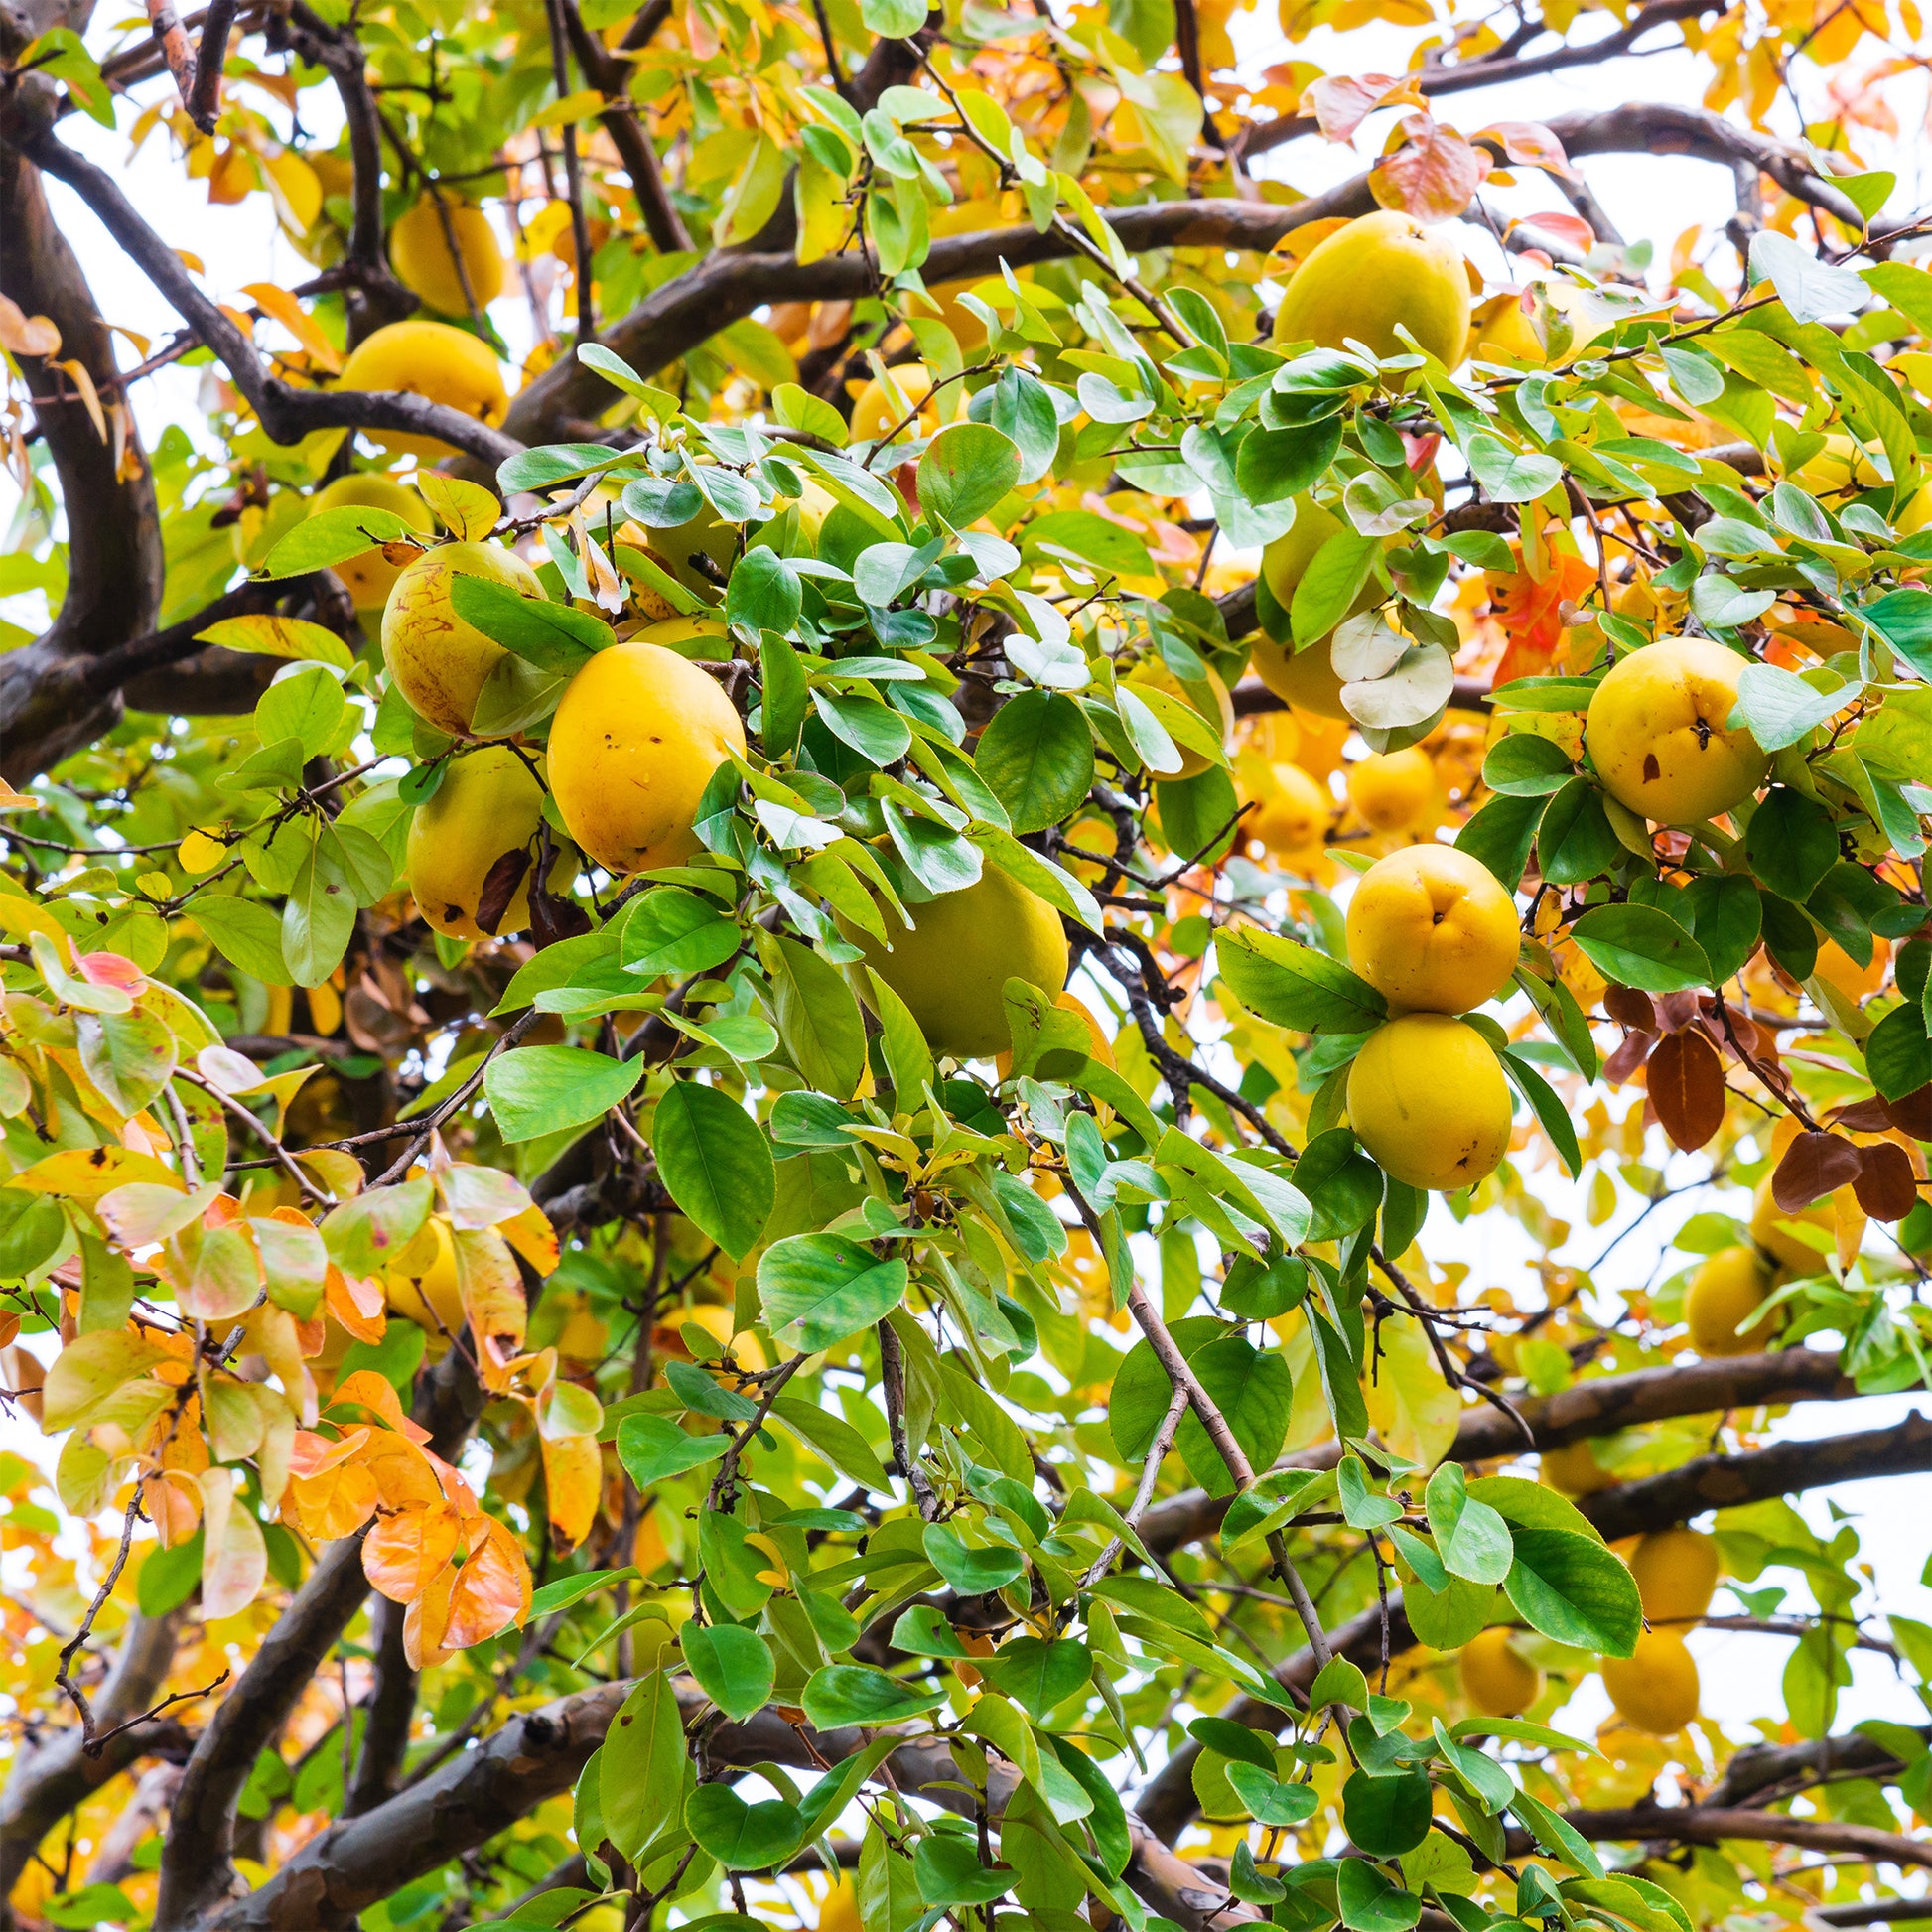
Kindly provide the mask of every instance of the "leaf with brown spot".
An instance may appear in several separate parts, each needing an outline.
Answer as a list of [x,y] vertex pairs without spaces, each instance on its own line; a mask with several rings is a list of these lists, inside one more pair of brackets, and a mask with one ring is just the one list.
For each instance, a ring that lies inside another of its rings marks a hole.
[[1721,1059],[1703,1033],[1689,1028],[1664,1036],[1650,1052],[1646,1073],[1649,1096],[1664,1129],[1676,1146],[1687,1151],[1705,1146],[1723,1125],[1726,1094]]
[[1797,1213],[1813,1202],[1857,1182],[1863,1170],[1863,1152],[1847,1139],[1826,1132],[1814,1131],[1799,1135],[1790,1145],[1772,1176],[1771,1189],[1776,1206],[1785,1213]]
[[1917,1202],[1918,1191],[1910,1158],[1895,1142],[1884,1141],[1860,1149],[1861,1171],[1854,1184],[1858,1201],[1869,1218],[1891,1224],[1903,1219]]

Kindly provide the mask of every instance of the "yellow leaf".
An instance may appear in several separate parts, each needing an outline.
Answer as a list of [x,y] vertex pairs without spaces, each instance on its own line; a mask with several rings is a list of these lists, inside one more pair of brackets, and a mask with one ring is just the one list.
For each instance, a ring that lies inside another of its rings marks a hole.
[[416,477],[417,487],[442,524],[460,541],[478,541],[486,536],[500,518],[502,506],[492,493],[481,485],[425,468]]
[[249,653],[323,662],[338,670],[348,671],[354,658],[339,635],[312,621],[264,613],[222,620],[196,635],[199,640]]
[[12,787],[4,778],[0,778],[0,810],[14,810],[34,807],[41,802],[30,795],[20,792]]
[[228,856],[225,847],[201,829],[191,830],[182,840],[177,851],[178,862],[191,877],[203,875],[220,866]]
[[135,1181],[151,1182],[186,1192],[180,1176],[152,1156],[117,1147],[101,1146],[61,1151],[51,1155],[11,1177],[6,1185],[21,1191],[62,1196],[90,1204],[116,1187]]
[[44,315],[28,316],[10,299],[0,294],[0,346],[15,355],[53,356],[61,345],[61,335],[57,326]]
[[81,362],[74,358],[55,359],[53,366],[59,367],[70,377],[84,404],[98,436],[104,444],[108,439],[107,425],[91,375]]
[[314,358],[332,373],[339,372],[345,363],[342,351],[327,338],[292,294],[271,283],[256,283],[243,286],[243,292],[251,297],[262,311],[278,322],[298,340]]
[[529,124],[532,128],[543,129],[581,122],[601,112],[604,105],[604,95],[596,89],[583,89],[564,97],[538,113]]
[[1383,1321],[1380,1331],[1380,1354],[1371,1379],[1364,1378],[1367,1411],[1383,1442],[1396,1452],[1432,1468],[1443,1458],[1455,1435],[1461,1412],[1460,1396],[1446,1383],[1420,1318],[1400,1313]]
[[71,1427],[95,1407],[165,1358],[166,1350],[137,1332],[118,1329],[96,1331],[70,1341],[47,1371],[42,1398],[42,1428],[49,1435]]

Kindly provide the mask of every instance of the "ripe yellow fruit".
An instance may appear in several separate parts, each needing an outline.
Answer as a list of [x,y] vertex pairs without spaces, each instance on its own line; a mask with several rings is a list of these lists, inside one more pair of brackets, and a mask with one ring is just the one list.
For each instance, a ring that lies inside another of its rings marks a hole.
[[[856,396],[851,418],[851,433],[854,440],[878,440],[904,423],[901,436],[929,436],[936,433],[940,423],[936,407],[926,405],[935,379],[930,369],[919,361],[891,366],[889,374],[897,396],[877,376],[867,381]],[[904,420],[914,409],[918,412],[912,423]]]
[[484,681],[507,652],[459,615],[453,607],[451,586],[458,575],[484,578],[536,599],[544,595],[533,569],[513,552],[496,544],[461,542],[435,546],[403,569],[389,593],[381,626],[383,655],[390,676],[418,714],[437,729],[452,735],[468,734]]
[[[1776,1205],[1768,1176],[1755,1190],[1750,1228],[1752,1240],[1774,1260],[1780,1269],[1802,1276],[1820,1275],[1827,1270],[1826,1253],[1806,1243],[1780,1224],[1795,1223],[1817,1228],[1830,1237],[1837,1234],[1839,1218],[1836,1196],[1828,1195],[1791,1214]],[[1862,1234],[1863,1217],[1853,1200],[1851,1218]]]
[[[1755,1248],[1739,1245],[1711,1256],[1697,1269],[1684,1299],[1684,1315],[1691,1345],[1706,1356],[1727,1356],[1758,1352],[1767,1346],[1782,1317],[1775,1313],[1740,1330],[1770,1291],[1771,1277]],[[1824,1258],[1806,1250],[1805,1272],[1821,1272]],[[1802,1246],[1787,1234],[1777,1237],[1794,1249]]]
[[1460,362],[1469,333],[1471,298],[1463,256],[1445,234],[1400,211],[1382,210],[1353,220],[1318,244],[1297,268],[1284,294],[1272,333],[1277,345],[1311,340],[1318,346],[1341,350],[1349,338],[1361,342],[1381,357],[1413,352],[1395,334],[1397,324],[1404,325],[1419,345],[1449,368]]
[[1321,849],[1334,809],[1334,801],[1324,785],[1297,764],[1276,762],[1266,767],[1268,781],[1257,808],[1243,820],[1249,838],[1258,839],[1271,855],[1286,858]]
[[472,301],[480,312],[498,297],[504,285],[504,258],[492,224],[483,209],[445,195],[439,209],[435,191],[425,194],[395,223],[389,235],[390,256],[398,280],[432,309],[445,315],[469,315]]
[[1540,1668],[1520,1654],[1513,1645],[1514,1632],[1506,1628],[1494,1627],[1481,1631],[1462,1648],[1457,1664],[1463,1693],[1480,1714],[1501,1718],[1515,1718],[1533,1706],[1543,1690],[1543,1674]]
[[912,930],[901,927],[889,909],[884,913],[893,950],[866,933],[853,931],[870,967],[904,1001],[935,1052],[962,1058],[991,1055],[1009,1047],[1012,1038],[1002,995],[1007,978],[1016,977],[1054,996],[1064,987],[1070,950],[1058,914],[1047,902],[990,864],[974,886],[907,908],[916,922]]
[[693,659],[719,660],[730,656],[728,632],[723,621],[707,618],[678,617],[650,623],[635,632],[633,640],[654,644]]
[[1395,1018],[1372,1035],[1350,1068],[1347,1086],[1348,1121],[1361,1145],[1387,1173],[1418,1189],[1452,1191],[1473,1184],[1495,1170],[1507,1148],[1512,1120],[1509,1088],[1495,1052],[1475,1030],[1448,1015],[1424,1012]]
[[1294,497],[1296,516],[1288,531],[1265,546],[1262,559],[1262,574],[1272,595],[1285,610],[1291,604],[1302,577],[1317,552],[1329,538],[1348,527],[1343,519],[1306,493]]
[[1854,1004],[1881,989],[1884,984],[1890,956],[1890,942],[1880,935],[1872,940],[1872,956],[1868,965],[1863,967],[1834,939],[1827,938],[1819,947],[1814,972]]
[[1432,830],[1441,817],[1442,792],[1432,759],[1420,746],[1411,746],[1399,751],[1370,755],[1348,767],[1347,792],[1351,806],[1370,830],[1385,833],[1413,830]]
[[[405,872],[422,917],[438,932],[465,939],[507,938],[529,924],[529,889],[535,869],[543,792],[522,759],[507,746],[491,745],[452,760],[435,794],[414,813],[407,840]],[[506,852],[525,850],[532,861],[494,933],[486,933],[476,921],[486,874]],[[575,869],[574,856],[566,843],[554,840],[549,890],[565,889]]]
[[[649,531],[649,549],[653,557],[686,588],[714,600],[722,596],[721,588],[738,556],[739,528],[719,518],[707,503],[687,524]],[[708,575],[691,560],[702,552],[715,573]]]
[[[357,473],[339,478],[316,492],[310,499],[309,515],[337,507],[376,508],[401,516],[413,529],[427,534],[434,529],[434,518],[418,492],[388,478],[366,473]],[[379,545],[333,566],[334,573],[347,590],[358,614],[380,613],[403,566],[389,562]]]
[[[507,412],[507,397],[494,350],[478,337],[442,323],[409,320],[378,329],[350,353],[339,378],[339,387],[354,391],[406,391],[448,406],[490,426],[500,423]],[[388,450],[433,461],[451,453],[451,446],[437,438],[390,430],[367,432],[371,440]]]
[[852,1879],[841,1877],[818,1909],[817,1932],[863,1932],[863,1921]]
[[1615,1485],[1617,1478],[1600,1467],[1588,1439],[1580,1440],[1543,1451],[1540,1457],[1539,1477],[1544,1484],[1572,1497],[1587,1496]]
[[1603,1658],[1601,1668],[1604,1684],[1619,1717],[1634,1727],[1662,1737],[1680,1732],[1697,1715],[1700,1697],[1699,1673],[1681,1635],[1674,1630],[1652,1630],[1639,1635],[1633,1656],[1629,1659]]
[[1727,812],[1751,795],[1764,778],[1770,761],[1747,731],[1726,729],[1745,660],[1715,641],[1673,637],[1624,655],[1595,689],[1587,716],[1586,741],[1596,769],[1610,793],[1633,812],[1665,825],[1687,825]]
[[1325,637],[1297,652],[1258,634],[1251,649],[1251,665],[1265,687],[1291,706],[1325,718],[1350,722],[1341,698],[1342,679],[1332,666],[1330,640]]
[[[1484,303],[1473,316],[1469,355],[1486,360],[1510,359],[1542,366],[1553,359],[1539,340],[1531,315],[1524,310],[1519,293],[1503,293]],[[1549,307],[1570,324],[1570,343],[1553,358],[1560,362],[1569,361],[1613,325],[1613,314],[1577,285],[1555,277],[1538,277],[1531,284],[1545,292]]]
[[1462,1013],[1493,998],[1508,984],[1519,958],[1520,936],[1514,900],[1482,862],[1449,846],[1422,844],[1379,860],[1357,883],[1347,908],[1345,927],[1349,965],[1397,1007],[1449,1014]]
[[1681,1526],[1642,1536],[1628,1562],[1637,1584],[1645,1616],[1656,1623],[1704,1617],[1708,1610],[1721,1575],[1721,1557],[1716,1539]]
[[[1133,689],[1158,691],[1194,711],[1218,732],[1224,748],[1234,729],[1233,706],[1225,682],[1209,667],[1203,680],[1183,681],[1163,659],[1156,657],[1137,665],[1122,681]],[[1178,773],[1165,774],[1181,779],[1196,777],[1212,767],[1213,760],[1202,753],[1183,744],[1176,737],[1175,746],[1182,759]]]
[[743,726],[734,707],[714,679],[674,651],[635,639],[599,651],[569,684],[552,722],[548,754],[548,779],[566,825],[580,849],[613,874],[634,873],[679,864],[699,849],[693,823],[706,785],[717,766],[746,748]]
[[391,1312],[413,1321],[425,1329],[430,1338],[431,1351],[440,1355],[448,1340],[461,1332],[467,1319],[453,1243],[444,1222],[437,1220],[429,1224],[434,1246],[432,1257],[414,1273],[392,1270],[384,1278],[384,1298]]

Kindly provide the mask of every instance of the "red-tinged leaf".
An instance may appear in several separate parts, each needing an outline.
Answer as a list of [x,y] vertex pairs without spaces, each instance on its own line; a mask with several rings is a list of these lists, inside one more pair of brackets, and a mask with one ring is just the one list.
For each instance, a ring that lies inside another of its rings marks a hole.
[[532,1592],[531,1578],[521,1550],[512,1534],[493,1518],[483,1517],[481,1539],[474,1542],[452,1587],[443,1644],[450,1649],[463,1649],[500,1632],[526,1613]]
[[1663,1037],[1650,1052],[1646,1070],[1647,1090],[1661,1124],[1675,1145],[1686,1152],[1703,1146],[1713,1138],[1724,1122],[1726,1093],[1721,1059],[1702,1032],[1686,1029]]
[[1370,174],[1370,185],[1378,205],[1407,213],[1426,223],[1444,222],[1463,213],[1492,164],[1489,155],[1473,147],[1457,130],[1442,126],[1426,114],[1411,115],[1401,124],[1406,144],[1380,161]]
[[1540,210],[1535,215],[1513,223],[1512,227],[1523,228],[1568,244],[1582,254],[1587,254],[1595,245],[1597,236],[1586,220],[1570,211]]
[[242,1227],[216,1227],[205,1233],[186,1286],[178,1294],[183,1312],[199,1321],[228,1321],[248,1311],[262,1288],[261,1263],[254,1244]]
[[[1563,176],[1571,173],[1567,155],[1560,139],[1548,125],[1531,121],[1503,121],[1492,124],[1475,137],[1479,141],[1494,141],[1510,162],[1541,167]],[[1549,217],[1540,212],[1535,218],[1536,226],[1549,226]]]
[[345,1274],[332,1264],[325,1285],[325,1305],[330,1314],[355,1339],[372,1343],[379,1342],[385,1333],[387,1324],[386,1304],[382,1284],[374,1278]]
[[1894,1100],[1882,1103],[1888,1124],[1917,1140],[1932,1140],[1932,1084]]
[[1871,1219],[1892,1224],[1904,1218],[1918,1201],[1918,1188],[1909,1155],[1893,1141],[1882,1141],[1861,1149],[1861,1171],[1854,1184],[1859,1204]]
[[1855,1133],[1883,1133],[1893,1124],[1887,1103],[1876,1095],[1830,1111],[1826,1118],[1830,1125]]
[[1356,76],[1330,76],[1317,80],[1303,92],[1302,113],[1312,117],[1326,140],[1345,143],[1351,139],[1370,112],[1382,104],[1392,92],[1411,93],[1400,77],[1375,72]]
[[139,994],[147,984],[147,976],[134,962],[118,954],[103,951],[77,954],[75,963],[80,976],[91,985],[113,987],[133,995]]
[[1817,1200],[1856,1183],[1863,1170],[1863,1152],[1849,1140],[1826,1132],[1815,1131],[1802,1134],[1793,1141],[1772,1175],[1771,1192],[1777,1207],[1785,1213],[1796,1213]]
[[478,1230],[503,1224],[531,1207],[531,1198],[526,1188],[513,1175],[494,1169],[468,1163],[445,1163],[435,1176],[454,1229]]
[[259,1594],[267,1577],[266,1545],[259,1524],[244,1503],[236,1498],[237,1471],[227,1467],[203,1470],[198,1478],[203,1498],[205,1536],[202,1575],[202,1612],[206,1621],[230,1616],[248,1607]]
[[442,1501],[389,1513],[381,1513],[362,1543],[362,1564],[370,1585],[391,1600],[406,1604],[418,1599],[448,1565],[457,1551],[460,1524],[457,1513]]

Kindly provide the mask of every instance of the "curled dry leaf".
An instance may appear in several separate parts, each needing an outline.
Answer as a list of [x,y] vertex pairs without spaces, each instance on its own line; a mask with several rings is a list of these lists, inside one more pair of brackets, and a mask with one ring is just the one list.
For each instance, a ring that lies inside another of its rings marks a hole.
[[61,332],[51,319],[43,315],[27,316],[14,301],[0,294],[0,347],[15,355],[54,356],[62,344]]

